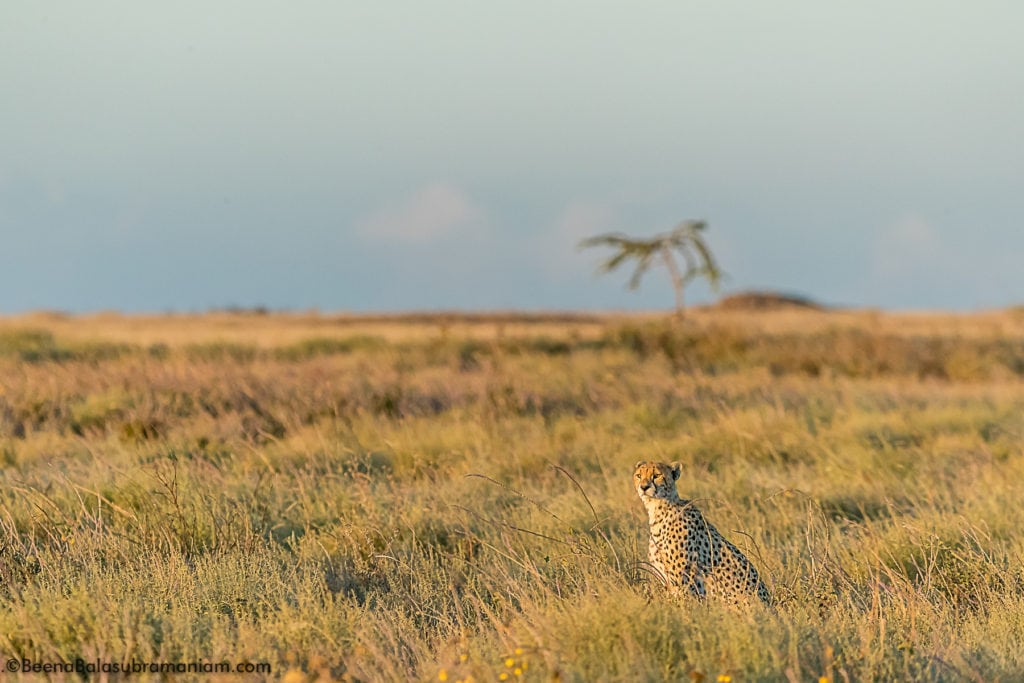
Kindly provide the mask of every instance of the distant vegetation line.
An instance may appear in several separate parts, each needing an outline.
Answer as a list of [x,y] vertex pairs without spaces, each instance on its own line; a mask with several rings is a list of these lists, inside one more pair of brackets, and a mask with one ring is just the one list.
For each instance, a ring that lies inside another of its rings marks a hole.
[[266,316],[273,315],[321,315],[326,322],[358,324],[372,323],[446,324],[462,323],[521,324],[550,323],[602,323],[615,312],[588,312],[565,310],[474,310],[442,309],[417,311],[343,312],[324,313],[283,310],[273,311],[265,307],[243,308],[212,309],[210,313],[219,314]]
[[1014,336],[966,338],[953,333],[907,336],[873,332],[865,328],[836,328],[813,332],[767,333],[722,326],[682,327],[663,321],[610,325],[596,337],[535,335],[501,337],[494,339],[448,338],[442,325],[437,334],[398,342],[366,333],[342,337],[310,337],[297,342],[269,347],[226,341],[211,341],[172,346],[161,343],[147,345],[101,341],[64,341],[45,329],[12,329],[0,331],[0,358],[29,363],[101,362],[120,358],[145,357],[160,359],[182,357],[192,361],[247,363],[301,361],[317,357],[350,354],[357,351],[409,353],[429,364],[455,363],[464,369],[478,367],[486,358],[492,361],[504,355],[540,354],[551,356],[619,350],[633,354],[639,359],[664,358],[675,372],[731,373],[762,367],[776,375],[840,376],[853,377],[902,376],[964,381],[1024,376],[1024,338]]

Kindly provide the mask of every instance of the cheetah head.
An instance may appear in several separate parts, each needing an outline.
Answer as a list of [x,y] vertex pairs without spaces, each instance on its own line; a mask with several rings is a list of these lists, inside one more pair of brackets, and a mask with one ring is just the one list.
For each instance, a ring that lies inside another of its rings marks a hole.
[[679,500],[676,485],[681,473],[681,467],[679,463],[671,464],[641,461],[635,465],[634,482],[638,495],[646,503],[648,499],[663,499],[671,501]]

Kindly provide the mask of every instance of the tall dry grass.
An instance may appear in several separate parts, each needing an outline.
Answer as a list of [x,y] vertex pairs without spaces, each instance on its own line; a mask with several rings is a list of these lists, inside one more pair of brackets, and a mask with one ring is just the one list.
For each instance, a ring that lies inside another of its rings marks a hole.
[[[278,676],[344,679],[692,680],[1014,680],[1024,676],[1024,513],[1019,502],[1024,494],[1024,344],[1013,312],[979,318],[938,316],[915,332],[879,314],[830,313],[737,315],[704,311],[683,325],[644,319],[314,321],[278,316],[216,316],[141,325],[129,318],[24,318],[0,322],[0,653],[27,659],[267,661]],[[645,571],[646,519],[630,485],[631,464],[641,458],[683,462],[683,491],[762,568],[779,602],[775,609],[736,610],[669,599]]]

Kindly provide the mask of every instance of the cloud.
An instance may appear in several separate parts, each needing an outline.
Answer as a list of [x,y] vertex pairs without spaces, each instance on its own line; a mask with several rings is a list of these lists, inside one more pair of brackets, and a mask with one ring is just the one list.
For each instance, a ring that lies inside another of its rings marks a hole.
[[593,269],[596,259],[595,253],[581,252],[577,247],[583,239],[612,230],[616,219],[616,212],[609,206],[593,202],[577,202],[566,205],[554,221],[544,240],[544,268],[551,275],[561,277],[575,277],[586,268]]
[[948,265],[950,255],[932,225],[919,216],[911,215],[902,218],[891,225],[875,243],[873,261],[873,276],[882,279],[899,279],[915,271],[931,271],[938,267]]
[[956,251],[930,222],[917,215],[907,215],[891,223],[875,240],[866,286],[866,300],[877,301],[888,307],[911,307],[915,301],[936,301],[931,305],[947,309],[963,298],[964,286],[971,280]]
[[378,241],[399,242],[422,244],[438,241],[484,222],[484,213],[463,190],[453,185],[444,183],[435,183],[423,187],[408,197],[389,206],[385,206],[355,222],[356,232],[366,238]]
[[556,223],[556,231],[561,235],[572,240],[574,244],[597,233],[608,230],[613,223],[615,214],[613,210],[608,206],[592,203],[575,202],[566,206]]

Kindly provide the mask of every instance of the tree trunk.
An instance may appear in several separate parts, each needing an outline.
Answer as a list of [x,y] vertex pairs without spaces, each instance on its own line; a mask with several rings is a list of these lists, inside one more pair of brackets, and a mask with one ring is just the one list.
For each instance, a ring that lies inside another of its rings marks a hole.
[[683,294],[684,284],[676,263],[671,254],[670,249],[664,247],[661,253],[665,264],[671,277],[675,293],[676,309],[676,315],[681,319],[684,314],[684,298]]

